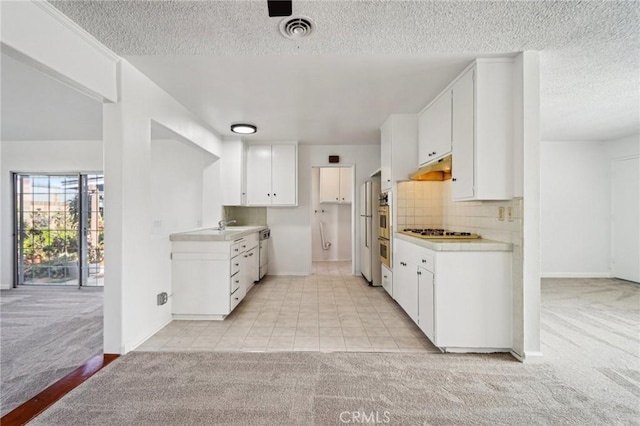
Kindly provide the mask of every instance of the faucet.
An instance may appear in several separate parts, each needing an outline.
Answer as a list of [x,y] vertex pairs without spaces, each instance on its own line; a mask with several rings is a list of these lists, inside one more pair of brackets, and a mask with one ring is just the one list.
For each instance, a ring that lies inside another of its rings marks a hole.
[[226,227],[226,226],[236,222],[236,220],[231,220],[227,221],[223,220],[218,221],[218,225],[220,230],[224,230]]

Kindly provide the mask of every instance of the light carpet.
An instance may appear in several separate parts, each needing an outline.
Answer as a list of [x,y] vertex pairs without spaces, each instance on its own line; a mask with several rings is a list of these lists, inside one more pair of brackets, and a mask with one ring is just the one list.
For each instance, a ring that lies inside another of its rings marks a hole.
[[0,410],[3,415],[59,380],[94,356],[103,353],[103,317],[102,313],[103,297],[103,288],[78,288],[22,286],[16,289],[0,291],[0,327],[1,341],[0,345],[1,401]]
[[207,425],[342,424],[356,416],[396,424],[630,424],[637,422],[639,413],[631,398],[619,398],[619,392],[593,394],[564,381],[552,365],[522,365],[507,355],[483,355],[367,353],[301,353],[131,353],[117,360],[34,420],[30,425]]

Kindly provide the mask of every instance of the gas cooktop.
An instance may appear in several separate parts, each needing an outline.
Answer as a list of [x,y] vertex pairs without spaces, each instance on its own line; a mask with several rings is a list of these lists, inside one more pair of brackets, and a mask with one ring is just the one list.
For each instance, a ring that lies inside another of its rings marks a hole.
[[429,228],[425,229],[415,228],[405,228],[401,233],[415,237],[419,238],[428,239],[476,239],[481,237],[477,234],[474,234],[466,232],[459,232],[451,231],[443,229],[437,229]]

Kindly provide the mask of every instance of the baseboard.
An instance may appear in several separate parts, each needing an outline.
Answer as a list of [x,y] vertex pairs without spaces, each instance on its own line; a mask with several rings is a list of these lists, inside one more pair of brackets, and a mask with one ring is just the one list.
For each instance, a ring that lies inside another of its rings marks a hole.
[[544,359],[542,352],[536,351],[538,352],[530,352],[532,351],[527,352],[526,351],[524,355],[520,355],[512,350],[511,349],[510,354],[519,361],[523,363],[531,364],[536,363],[541,363]]
[[127,353],[136,349],[152,336],[162,329],[167,325],[173,321],[173,317],[170,317],[169,320],[149,334],[144,338],[142,340],[135,344],[127,344],[123,345],[123,351],[122,353],[123,355]]
[[0,285],[0,290],[11,290],[12,288],[12,286],[11,285],[1,284]]
[[557,272],[545,273],[541,273],[541,278],[611,278],[612,276],[610,272]]

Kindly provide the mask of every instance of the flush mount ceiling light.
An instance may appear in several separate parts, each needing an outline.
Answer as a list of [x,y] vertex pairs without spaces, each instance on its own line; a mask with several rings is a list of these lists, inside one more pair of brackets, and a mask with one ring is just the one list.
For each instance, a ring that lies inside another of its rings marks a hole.
[[231,131],[238,134],[252,134],[257,132],[257,127],[253,125],[241,123],[236,123],[238,124],[232,124],[231,127]]

